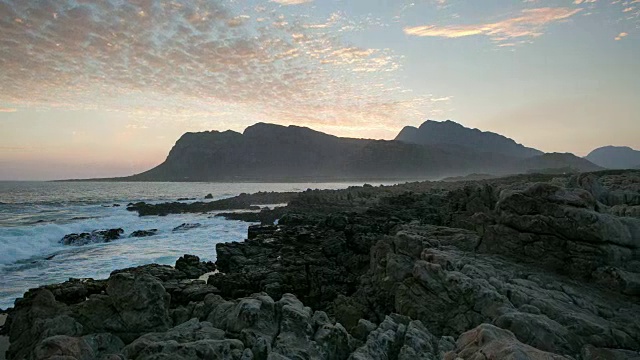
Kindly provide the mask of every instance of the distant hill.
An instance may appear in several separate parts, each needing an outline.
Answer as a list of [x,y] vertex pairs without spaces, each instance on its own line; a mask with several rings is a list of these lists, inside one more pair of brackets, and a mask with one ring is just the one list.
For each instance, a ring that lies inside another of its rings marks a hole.
[[598,167],[575,156],[547,154],[524,159],[494,152],[486,152],[467,147],[448,144],[434,145],[422,145],[396,141],[343,138],[323,133],[304,127],[259,123],[249,127],[242,133],[231,131],[212,131],[184,134],[176,143],[163,163],[143,173],[123,178],[100,180],[125,181],[316,181],[357,180],[404,180],[434,179],[478,173],[501,175],[527,172],[551,168],[578,168],[583,172]]
[[556,173],[579,172],[586,172],[603,170],[603,168],[585,159],[570,153],[546,153],[541,155],[522,160],[520,164],[520,170],[523,172],[537,172]]
[[606,146],[594,150],[588,154],[585,158],[593,163],[608,169],[621,169],[638,168],[640,161],[640,151],[624,146]]
[[476,129],[467,128],[455,122],[449,120],[442,122],[427,120],[418,128],[411,126],[405,126],[395,139],[396,140],[416,144],[438,146],[453,146],[462,147],[476,151],[483,152],[500,154],[518,158],[526,158],[542,154],[543,152],[535,149],[526,147],[505,136],[491,132],[486,132]]

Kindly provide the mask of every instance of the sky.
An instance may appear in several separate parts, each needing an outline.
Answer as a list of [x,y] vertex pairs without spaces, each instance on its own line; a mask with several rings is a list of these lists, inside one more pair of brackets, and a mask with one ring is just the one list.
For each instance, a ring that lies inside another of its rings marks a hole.
[[0,0],[0,180],[30,180],[122,176],[144,171],[162,162],[175,142],[185,131],[228,130],[240,131],[257,122],[305,126],[339,136],[392,140],[405,125],[417,126],[428,119],[456,121],[468,127],[500,133],[526,145],[548,152],[571,152],[581,156],[602,145],[626,145],[640,150],[640,0],[219,0]]

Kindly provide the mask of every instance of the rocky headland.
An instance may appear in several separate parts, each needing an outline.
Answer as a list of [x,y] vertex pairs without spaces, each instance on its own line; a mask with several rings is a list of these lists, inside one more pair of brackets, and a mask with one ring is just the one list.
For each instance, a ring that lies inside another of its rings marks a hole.
[[[216,244],[217,258],[215,265],[185,254],[173,267],[154,264],[116,271],[106,280],[78,279],[30,290],[15,303],[1,332],[10,337],[9,359],[388,359],[640,359],[640,171],[607,171],[572,175],[525,175],[485,180],[411,183],[387,187],[364,186],[332,191],[305,191],[289,198],[287,207],[260,211],[263,225],[252,225],[245,242]],[[269,223],[269,211],[278,224]]]

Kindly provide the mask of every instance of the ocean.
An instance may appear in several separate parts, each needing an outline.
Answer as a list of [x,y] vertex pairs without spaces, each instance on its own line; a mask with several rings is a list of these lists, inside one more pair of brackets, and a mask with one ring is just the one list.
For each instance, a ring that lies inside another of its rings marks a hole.
[[[126,205],[131,202],[143,201],[152,203],[174,201],[180,198],[193,198],[204,202],[204,196],[211,193],[214,200],[244,193],[252,193],[260,191],[303,191],[307,189],[338,189],[363,183],[175,183],[141,182],[130,183],[116,182],[0,182],[0,308],[7,308],[28,289],[47,284],[62,282],[72,278],[90,277],[97,279],[107,278],[112,270],[152,263],[173,265],[177,258],[185,254],[195,254],[203,260],[216,261],[215,244],[223,242],[243,241],[250,223],[222,219],[211,214],[180,214],[161,217],[140,217],[134,212],[126,211]],[[66,234],[113,228],[124,228],[123,238],[109,243],[92,244],[83,246],[66,246],[59,243]],[[158,228],[157,235],[141,238],[127,238],[132,231]],[[171,230],[183,223],[201,223],[201,227],[178,232]]]

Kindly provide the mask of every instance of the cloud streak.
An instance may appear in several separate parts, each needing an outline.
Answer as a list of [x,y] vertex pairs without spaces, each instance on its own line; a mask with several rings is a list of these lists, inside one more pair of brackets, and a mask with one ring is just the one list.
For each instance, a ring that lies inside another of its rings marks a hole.
[[557,8],[545,7],[546,8],[524,9],[517,16],[494,22],[466,25],[446,25],[442,26],[430,25],[407,27],[403,28],[406,35],[425,37],[460,38],[464,37],[481,35],[490,37],[493,41],[502,42],[517,38],[530,38],[542,35],[545,27],[552,23],[568,19],[582,10],[561,7]]

